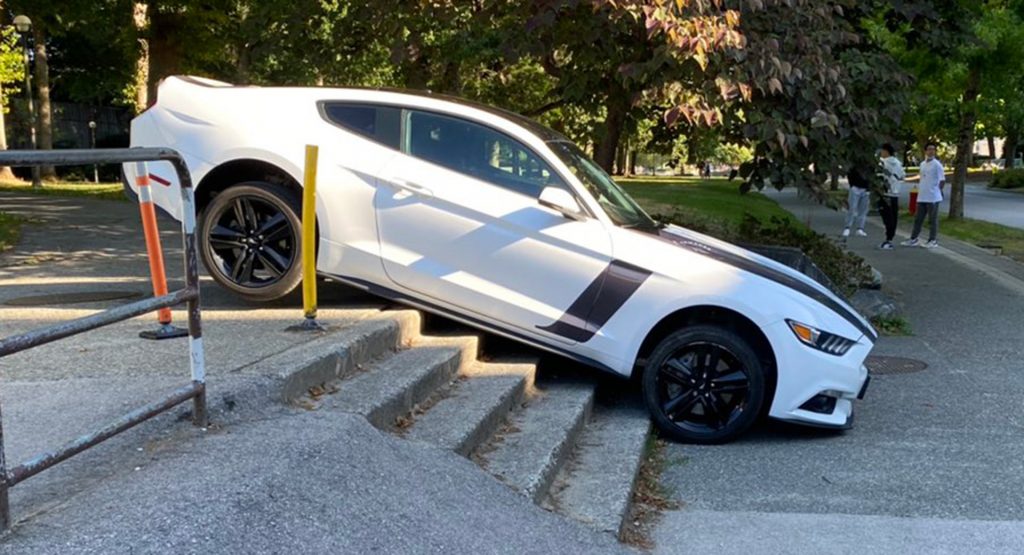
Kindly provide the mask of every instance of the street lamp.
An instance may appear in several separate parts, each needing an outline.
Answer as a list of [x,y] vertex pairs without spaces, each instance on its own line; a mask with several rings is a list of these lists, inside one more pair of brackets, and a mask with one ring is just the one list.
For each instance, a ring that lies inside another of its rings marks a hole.
[[[96,149],[96,130],[97,124],[93,119],[88,122],[88,126],[90,130],[90,144],[92,149]],[[98,166],[94,164],[94,183],[99,183],[98,178]]]
[[[37,150],[36,133],[36,120],[31,81],[31,75],[30,60],[27,35],[31,28],[32,24],[30,18],[24,15],[18,15],[13,19],[14,26],[22,41],[25,72],[25,88],[29,119],[31,150]],[[40,188],[42,186],[39,166],[32,166],[32,188]]]

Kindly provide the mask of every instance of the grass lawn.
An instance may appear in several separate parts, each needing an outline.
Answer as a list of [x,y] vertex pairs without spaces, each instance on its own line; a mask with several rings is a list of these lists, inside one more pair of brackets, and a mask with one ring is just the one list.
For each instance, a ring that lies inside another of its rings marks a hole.
[[20,231],[20,227],[23,222],[21,218],[6,213],[0,212],[0,253],[12,247],[16,242],[19,236]]
[[739,193],[739,181],[729,181],[724,178],[701,179],[694,177],[643,177],[639,178],[616,178],[617,182],[649,212],[656,215],[663,215],[678,211],[690,219],[713,221],[732,229],[737,228],[746,213],[761,221],[768,221],[774,216],[786,219],[793,219],[790,213],[782,208],[773,200],[757,192]]
[[30,182],[15,182],[5,181],[0,183],[0,191],[34,194],[50,196],[84,196],[101,199],[126,201],[123,191],[121,183],[101,183],[97,184],[77,182],[44,182],[41,189],[33,189]]
[[[942,234],[979,246],[998,246],[1002,248],[1002,253],[1020,262],[1024,262],[1024,230],[1016,228],[978,220],[966,219],[955,221],[950,221],[943,216],[939,226],[940,244]],[[927,234],[923,229],[922,234]]]

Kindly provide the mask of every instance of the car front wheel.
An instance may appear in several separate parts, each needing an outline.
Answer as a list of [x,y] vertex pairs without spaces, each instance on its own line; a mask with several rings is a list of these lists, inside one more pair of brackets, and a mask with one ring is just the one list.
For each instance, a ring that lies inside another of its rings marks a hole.
[[231,187],[218,194],[204,210],[200,218],[199,234],[200,250],[204,263],[211,275],[220,285],[249,300],[268,301],[282,298],[294,290],[301,281],[301,202],[297,193],[283,186],[262,182],[245,182]]
[[700,325],[677,331],[662,340],[648,359],[642,378],[644,399],[655,423],[661,432],[674,439],[690,443],[713,444],[731,441],[749,428],[758,417],[765,395],[765,380],[761,362],[749,344],[732,331],[716,326]]

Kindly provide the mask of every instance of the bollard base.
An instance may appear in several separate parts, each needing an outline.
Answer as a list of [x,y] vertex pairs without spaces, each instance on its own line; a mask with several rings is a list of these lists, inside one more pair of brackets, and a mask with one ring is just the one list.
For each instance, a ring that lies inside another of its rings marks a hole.
[[170,324],[165,324],[160,326],[157,330],[147,331],[143,331],[138,334],[140,338],[151,340],[159,340],[184,337],[187,337],[189,334],[188,330],[183,328],[177,327]]
[[307,317],[299,324],[293,325],[286,328],[285,331],[294,332],[308,332],[312,331],[319,332],[323,332],[327,331],[327,327],[319,322],[314,318]]

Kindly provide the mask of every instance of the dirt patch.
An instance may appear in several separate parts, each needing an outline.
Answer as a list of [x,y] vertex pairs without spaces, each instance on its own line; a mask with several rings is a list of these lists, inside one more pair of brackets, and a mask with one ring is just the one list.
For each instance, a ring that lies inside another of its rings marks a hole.
[[663,485],[661,477],[667,466],[686,462],[682,460],[670,460],[666,453],[667,442],[652,433],[648,438],[643,459],[638,473],[628,518],[623,527],[620,539],[627,544],[648,551],[653,549],[654,544],[650,534],[665,510],[678,510],[681,506],[673,492]]

